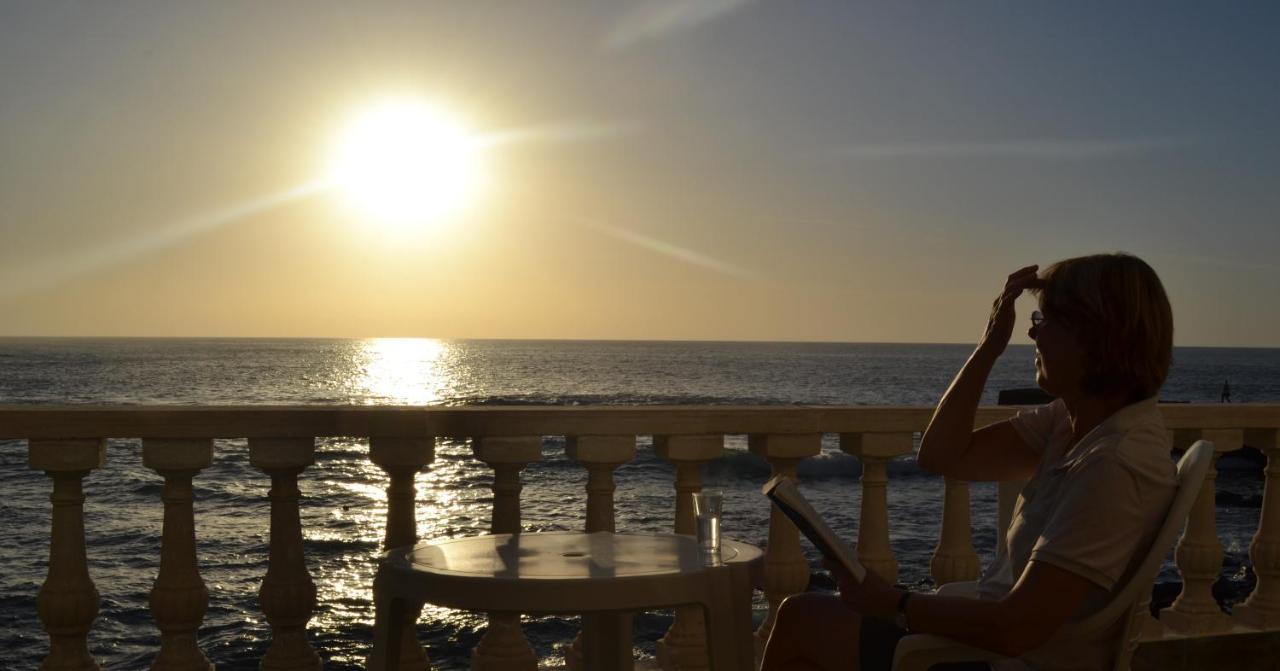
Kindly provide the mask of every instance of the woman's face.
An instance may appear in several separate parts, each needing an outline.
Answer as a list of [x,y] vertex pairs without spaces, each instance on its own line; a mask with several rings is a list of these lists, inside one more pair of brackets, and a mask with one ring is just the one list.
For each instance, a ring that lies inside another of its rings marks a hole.
[[1042,310],[1043,320],[1029,329],[1028,334],[1035,342],[1036,348],[1035,364],[1037,385],[1047,392],[1058,397],[1070,397],[1079,395],[1083,388],[1085,365],[1083,350],[1070,328],[1060,320],[1055,320],[1053,314]]

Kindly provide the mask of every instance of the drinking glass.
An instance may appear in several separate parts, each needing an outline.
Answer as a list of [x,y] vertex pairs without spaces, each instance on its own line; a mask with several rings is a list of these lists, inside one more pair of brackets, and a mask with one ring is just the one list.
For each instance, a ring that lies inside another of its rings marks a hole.
[[723,493],[719,490],[705,490],[693,494],[694,511],[696,520],[696,535],[702,551],[712,553],[718,553],[720,548]]

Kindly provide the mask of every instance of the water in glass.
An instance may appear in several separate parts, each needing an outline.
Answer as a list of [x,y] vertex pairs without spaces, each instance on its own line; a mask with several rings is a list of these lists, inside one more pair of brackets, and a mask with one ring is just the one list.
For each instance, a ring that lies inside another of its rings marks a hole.
[[717,490],[708,490],[694,494],[694,509],[696,521],[696,534],[701,547],[705,551],[716,552],[720,549],[721,525],[721,519],[723,500],[723,493]]

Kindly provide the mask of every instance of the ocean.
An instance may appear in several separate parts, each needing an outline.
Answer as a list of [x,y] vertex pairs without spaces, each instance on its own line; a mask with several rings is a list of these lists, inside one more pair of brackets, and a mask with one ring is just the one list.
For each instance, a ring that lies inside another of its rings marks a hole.
[[[966,345],[374,339],[0,339],[0,404],[257,404],[536,405],[738,404],[933,405],[972,348]],[[319,605],[308,629],[328,669],[361,669],[371,638],[370,586],[385,522],[385,475],[368,461],[366,441],[326,438],[318,444],[317,461],[300,478],[307,563],[319,590]],[[158,568],[162,514],[160,477],[142,466],[138,440],[112,440],[106,467],[85,478],[89,570],[103,599],[90,636],[91,651],[108,668],[136,669],[148,667],[159,643],[146,600]],[[249,466],[244,440],[218,440],[213,464],[195,479],[197,539],[200,567],[211,597],[200,635],[201,646],[220,669],[255,669],[270,636],[256,596],[267,562],[268,477]],[[27,467],[25,442],[0,440],[0,666],[7,669],[36,669],[48,648],[34,604],[48,560],[50,480]],[[442,441],[434,463],[418,477],[418,530],[425,539],[485,533],[489,522],[491,473],[462,442]],[[1216,403],[1228,379],[1234,402],[1280,402],[1280,349],[1178,348],[1163,400]],[[890,464],[890,532],[903,584],[926,587],[930,555],[936,543],[942,483],[902,458]],[[523,523],[526,531],[581,529],[585,515],[585,470],[564,457],[562,441],[547,439],[542,459],[524,472]],[[1225,552],[1224,585],[1228,603],[1248,590],[1247,550],[1259,516],[1263,479],[1258,469],[1224,459],[1219,481],[1218,518]],[[757,492],[770,470],[763,460],[747,453],[743,436],[729,436],[727,456],[708,466],[705,484],[725,490],[725,534],[763,547],[767,532],[768,504]],[[639,457],[616,472],[619,531],[670,531],[673,470],[642,442]],[[821,455],[800,465],[801,484],[840,533],[855,537],[860,466],[828,437]],[[484,628],[484,615],[427,607],[419,623],[420,638],[439,669],[463,669]],[[994,405],[998,389],[1034,386],[1032,347],[1010,346],[993,373],[983,401]],[[529,619],[525,630],[541,656],[551,658],[578,630],[574,617]],[[984,562],[993,552],[994,487],[977,483],[972,487],[974,542]],[[637,656],[651,655],[672,617],[662,611],[636,617]],[[1166,566],[1161,581],[1177,581],[1171,566]],[[816,571],[818,557],[806,547]]]

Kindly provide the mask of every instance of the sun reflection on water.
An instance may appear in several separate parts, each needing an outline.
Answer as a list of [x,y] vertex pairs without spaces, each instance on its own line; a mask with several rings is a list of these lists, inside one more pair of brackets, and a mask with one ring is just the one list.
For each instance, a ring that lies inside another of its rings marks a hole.
[[[320,448],[329,458],[318,459],[317,473],[306,482],[318,489],[310,495],[331,504],[323,508],[303,509],[309,516],[304,525],[305,539],[312,551],[324,557],[311,570],[319,592],[319,604],[311,622],[318,632],[368,631],[373,626],[372,584],[386,531],[388,475],[367,459],[368,440],[339,438],[325,441]],[[487,485],[492,477],[488,468],[474,460],[467,440],[444,439],[437,444],[435,460],[416,475],[414,509],[418,539],[428,540],[485,533],[489,530],[492,495]],[[485,614],[454,610],[427,604],[419,621],[429,623],[428,639],[448,631],[458,647],[457,636],[472,645],[486,626]],[[329,641],[330,663],[359,667],[367,650],[362,645]]]
[[353,383],[367,404],[384,404],[427,405],[441,402],[452,385],[445,363],[449,355],[450,344],[440,340],[421,338],[377,338],[363,341],[353,355],[353,363],[358,376]]
[[[327,458],[318,460],[317,472],[306,481],[320,489],[311,495],[329,505],[313,510],[303,529],[310,549],[324,557],[311,571],[318,590],[318,605],[311,622],[318,632],[369,631],[373,624],[372,584],[387,530],[388,475],[368,459],[369,439],[333,438],[321,444]],[[470,385],[471,376],[460,349],[454,342],[429,339],[383,338],[352,342],[339,361],[333,378],[346,388],[347,398],[366,404],[430,405],[448,403]],[[492,470],[473,457],[470,443],[466,438],[446,437],[437,441],[433,461],[415,476],[414,515],[418,540],[434,540],[487,533],[491,525],[492,499]],[[458,648],[473,646],[486,625],[486,615],[426,604],[418,621],[429,624],[425,639],[440,641],[446,636],[445,669]],[[363,645],[327,640],[331,663],[359,667],[367,650]]]

